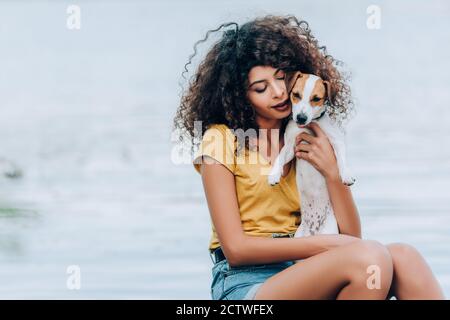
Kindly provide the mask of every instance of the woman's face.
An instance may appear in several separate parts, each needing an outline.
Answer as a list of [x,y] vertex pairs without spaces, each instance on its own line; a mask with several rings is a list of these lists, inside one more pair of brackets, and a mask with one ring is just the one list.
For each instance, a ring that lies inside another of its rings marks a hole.
[[[280,120],[289,116],[291,112],[291,103],[287,91],[285,83],[285,74],[283,70],[274,68],[269,66],[255,66],[250,71],[248,75],[248,81],[249,85],[247,89],[247,96],[250,102],[255,109],[258,118],[262,118],[265,120]],[[285,103],[284,108],[275,108],[274,106],[281,104]]]

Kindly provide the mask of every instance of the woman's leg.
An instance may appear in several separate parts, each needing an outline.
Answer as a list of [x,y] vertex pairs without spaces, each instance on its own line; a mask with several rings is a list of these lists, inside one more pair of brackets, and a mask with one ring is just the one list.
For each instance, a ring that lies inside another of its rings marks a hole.
[[394,243],[386,245],[386,246],[390,253],[394,264],[394,274],[390,293],[400,300],[409,299],[415,299],[419,300],[432,299],[438,300],[445,299],[443,292],[438,282],[434,276],[429,266],[423,257],[413,246],[402,243]]
[[[391,284],[393,273],[393,265],[390,253],[385,246],[378,242],[369,240],[363,240],[321,253],[303,260],[267,279],[257,291],[255,299],[263,299],[272,300],[283,299],[287,300],[308,299],[385,299]],[[375,264],[380,272],[380,279],[379,286],[372,288],[367,283],[372,274],[367,268]]]

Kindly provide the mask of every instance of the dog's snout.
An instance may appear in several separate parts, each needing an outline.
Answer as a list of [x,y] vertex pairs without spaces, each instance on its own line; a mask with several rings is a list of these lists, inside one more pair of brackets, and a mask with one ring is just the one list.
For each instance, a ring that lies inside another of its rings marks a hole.
[[296,118],[296,122],[299,124],[305,124],[307,120],[307,116],[301,113],[299,114],[298,114]]

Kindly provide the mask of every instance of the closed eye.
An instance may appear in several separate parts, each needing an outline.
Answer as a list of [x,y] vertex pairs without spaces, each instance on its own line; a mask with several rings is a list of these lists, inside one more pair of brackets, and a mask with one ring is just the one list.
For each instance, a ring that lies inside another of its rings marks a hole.
[[318,101],[322,100],[322,98],[315,96],[314,96],[311,101],[314,102],[320,102]]
[[[267,87],[263,89],[255,89],[256,92],[261,93],[265,91]],[[285,76],[283,76],[278,78],[276,79],[278,80],[285,80]]]

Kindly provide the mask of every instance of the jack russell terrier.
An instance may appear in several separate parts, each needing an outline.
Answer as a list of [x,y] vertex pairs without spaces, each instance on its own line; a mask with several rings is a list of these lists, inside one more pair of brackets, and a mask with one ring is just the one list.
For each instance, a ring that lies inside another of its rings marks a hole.
[[[287,125],[284,135],[285,144],[276,159],[268,177],[269,183],[273,185],[279,183],[283,170],[283,166],[294,158],[295,141],[298,134],[302,132],[313,133],[305,126],[313,121],[318,123],[320,127],[326,134],[334,150],[342,182],[347,185],[352,185],[355,180],[351,176],[346,166],[345,133],[329,116],[326,111],[325,98],[330,102],[330,83],[315,75],[296,72],[286,81],[292,104],[292,118]],[[339,230],[329,197],[325,179],[320,172],[304,159],[296,159],[296,179],[301,205],[301,222],[294,236],[299,237],[320,234],[338,234]],[[300,143],[307,143],[305,140]]]

